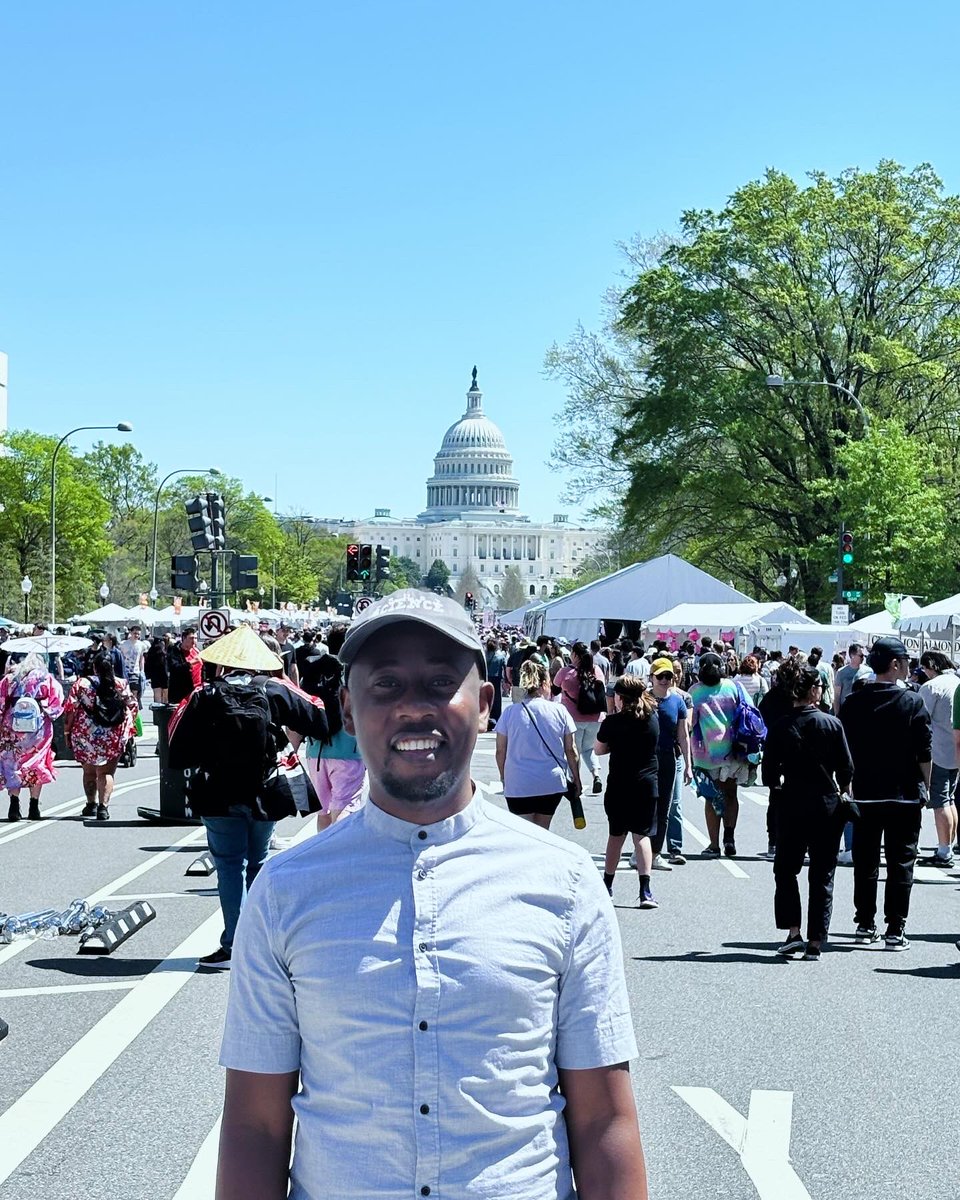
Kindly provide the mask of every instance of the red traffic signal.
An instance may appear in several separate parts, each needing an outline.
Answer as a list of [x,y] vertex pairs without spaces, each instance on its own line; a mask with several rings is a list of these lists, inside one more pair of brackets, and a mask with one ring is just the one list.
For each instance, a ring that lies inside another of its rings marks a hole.
[[348,581],[356,581],[360,579],[359,570],[359,559],[360,547],[355,544],[349,544],[346,551],[347,569],[346,576]]

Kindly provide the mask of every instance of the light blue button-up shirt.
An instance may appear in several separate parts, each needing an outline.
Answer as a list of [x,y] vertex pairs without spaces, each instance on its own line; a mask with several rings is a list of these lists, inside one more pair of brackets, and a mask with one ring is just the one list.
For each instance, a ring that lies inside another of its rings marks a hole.
[[373,804],[265,864],[244,908],[233,949],[231,990],[220,1060],[223,1066],[253,1072],[301,1072],[301,1090],[292,1102],[299,1121],[292,1170],[292,1200],[412,1200],[425,1196],[447,1200],[566,1200],[574,1194],[557,1068],[586,1069],[623,1062],[637,1055],[615,915],[595,866],[585,850],[475,797],[464,811],[435,825],[419,826],[390,816]]

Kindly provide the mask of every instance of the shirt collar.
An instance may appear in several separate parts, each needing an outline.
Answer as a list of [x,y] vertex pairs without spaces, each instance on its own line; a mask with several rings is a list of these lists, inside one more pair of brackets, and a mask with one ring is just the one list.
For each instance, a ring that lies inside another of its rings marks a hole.
[[[474,790],[472,800],[465,809],[443,820],[430,824],[416,824],[388,814],[369,799],[363,807],[365,822],[374,833],[390,840],[422,848],[424,841],[434,845],[452,842],[465,835],[482,818],[484,802],[473,784]],[[428,838],[419,838],[419,832],[426,832]]]

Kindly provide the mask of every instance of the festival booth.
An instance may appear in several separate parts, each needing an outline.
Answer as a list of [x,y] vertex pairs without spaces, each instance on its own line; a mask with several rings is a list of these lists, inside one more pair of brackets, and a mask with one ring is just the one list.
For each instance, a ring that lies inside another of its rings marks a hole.
[[666,554],[642,563],[634,564],[564,595],[528,608],[524,616],[524,630],[530,636],[546,635],[587,642],[601,634],[611,638],[622,636],[638,639],[643,625],[655,616],[685,602],[721,604],[754,604],[751,598],[676,555]]
[[898,631],[902,639],[912,653],[919,654],[928,649],[939,650],[955,661],[960,634],[960,593],[922,608],[912,615],[901,615],[898,625]]
[[895,635],[900,635],[900,625],[902,620],[922,612],[921,608],[912,597],[906,596],[901,599],[899,617],[896,617],[887,609],[865,616],[845,627],[850,635],[847,642],[859,641],[869,646],[880,637]]
[[71,619],[71,623],[83,624],[97,628],[117,628],[125,625],[129,622],[128,610],[115,603],[111,603]]
[[[773,643],[778,628],[811,625],[813,621],[792,606],[783,602],[755,603],[738,603],[682,603],[644,622],[644,641],[663,640],[675,651],[685,639],[697,643],[705,634],[733,645],[741,656],[757,645],[765,645],[763,636]],[[764,648],[779,649],[779,643]]]

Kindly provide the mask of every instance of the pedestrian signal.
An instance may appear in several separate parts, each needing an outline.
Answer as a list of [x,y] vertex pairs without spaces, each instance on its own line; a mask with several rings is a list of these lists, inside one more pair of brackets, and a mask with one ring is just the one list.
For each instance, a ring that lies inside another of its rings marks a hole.
[[234,554],[232,562],[232,590],[236,592],[248,590],[255,590],[259,587],[258,570],[258,558],[254,555],[248,555]]
[[190,555],[171,556],[171,588],[175,591],[184,591],[192,593],[196,591],[199,583],[196,557]]
[[376,580],[380,581],[389,579],[391,575],[390,568],[390,557],[391,553],[389,549],[379,545],[376,547],[375,576]]

